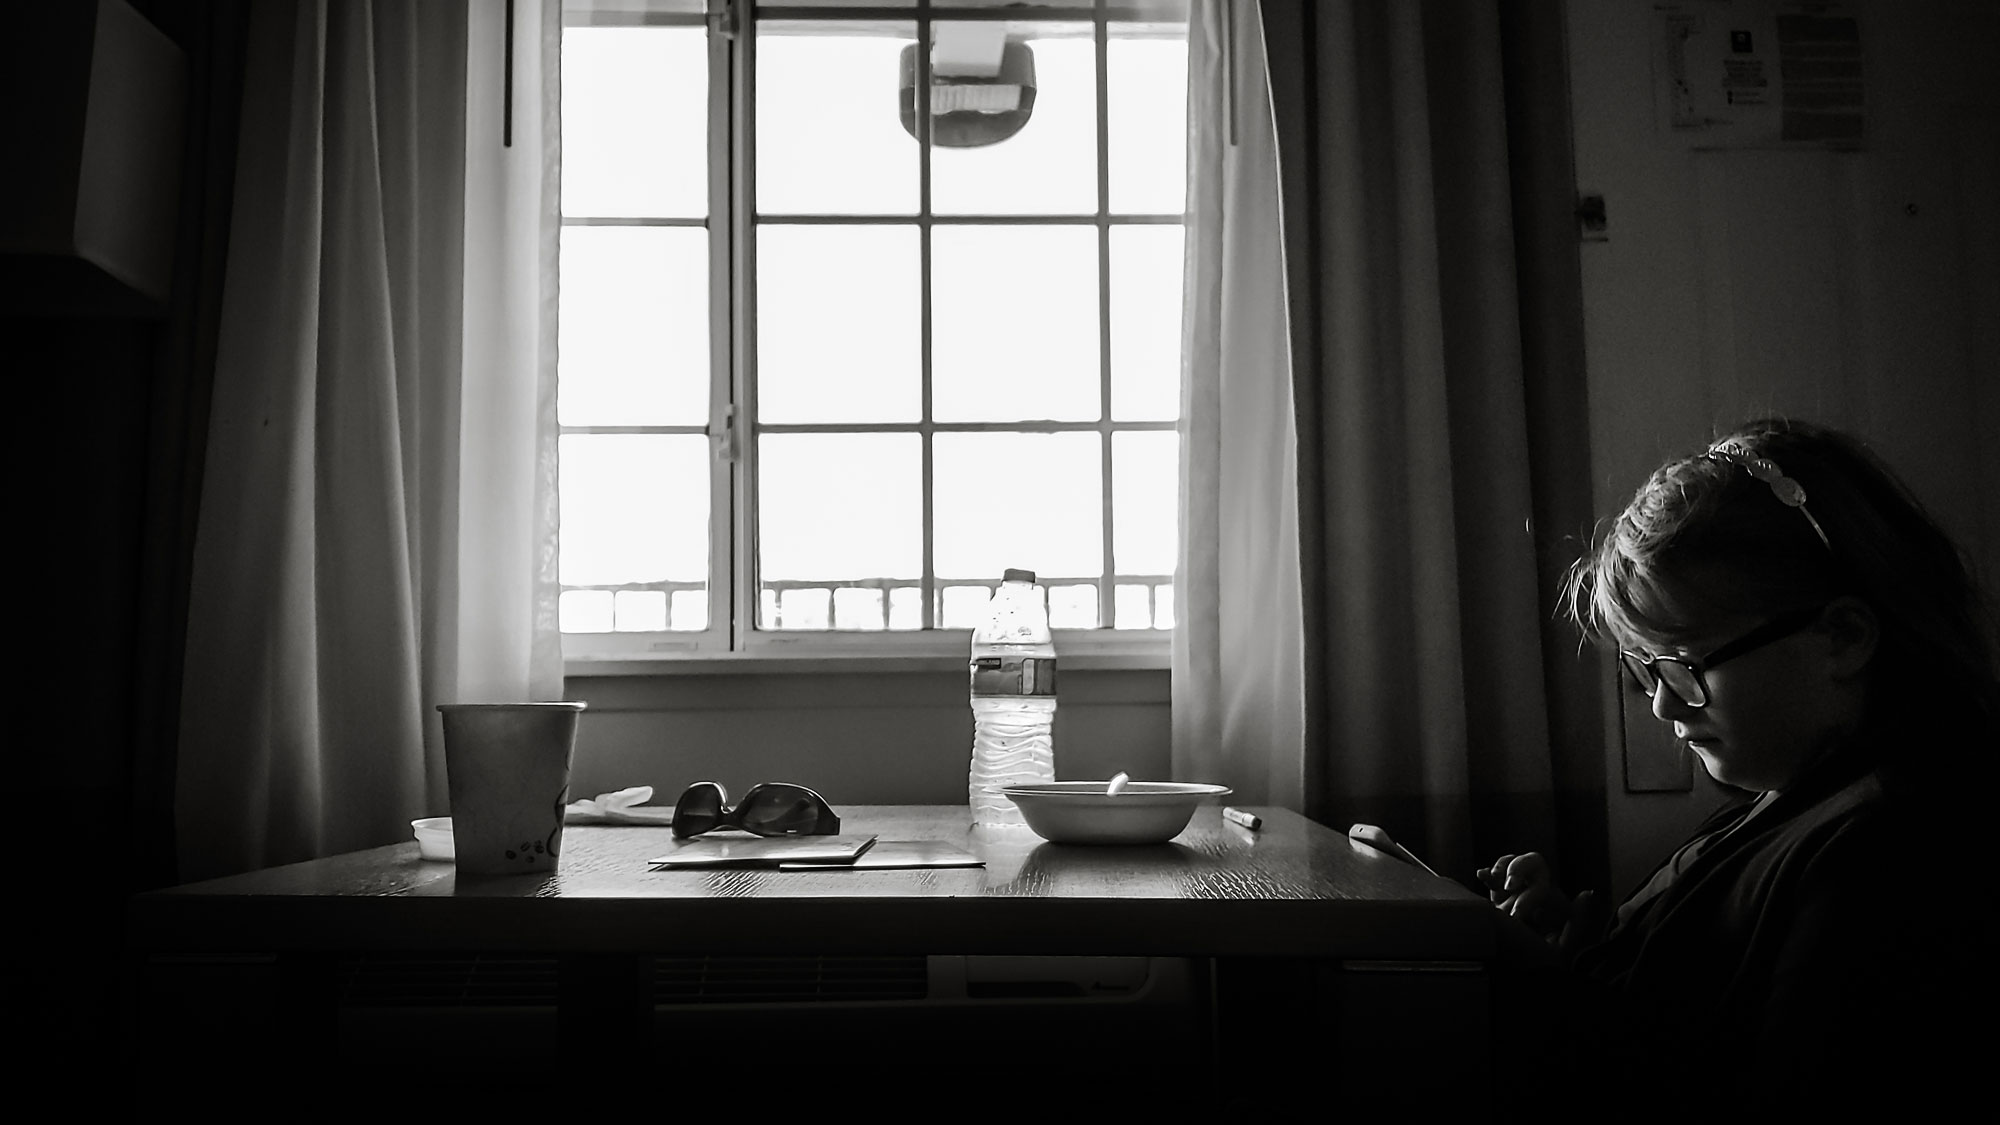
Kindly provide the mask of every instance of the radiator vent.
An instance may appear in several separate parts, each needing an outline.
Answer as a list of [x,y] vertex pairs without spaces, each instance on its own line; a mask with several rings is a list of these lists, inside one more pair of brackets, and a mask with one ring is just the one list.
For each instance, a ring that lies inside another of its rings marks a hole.
[[[930,994],[927,956],[878,956],[730,957],[718,956],[657,957],[653,961],[653,1004],[662,1005],[899,1001],[923,1001]],[[552,956],[386,954],[344,959],[340,966],[340,1003],[351,1008],[554,1008],[559,998],[560,962]]]
[[654,999],[655,1005],[891,1001],[924,1000],[930,991],[926,956],[885,956],[731,957],[712,956],[662,957],[655,961]]
[[353,957],[342,964],[341,1003],[357,1007],[554,1007],[557,997],[558,963],[555,957],[475,955],[408,956]]

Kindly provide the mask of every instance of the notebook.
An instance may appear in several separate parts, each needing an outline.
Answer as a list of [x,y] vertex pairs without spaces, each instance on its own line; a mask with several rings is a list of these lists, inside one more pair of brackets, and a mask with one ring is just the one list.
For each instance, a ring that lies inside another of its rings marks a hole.
[[983,867],[985,861],[955,846],[938,841],[917,840],[913,841],[879,841],[849,864],[780,862],[780,870],[838,869],[843,870],[884,870],[941,867]]
[[747,866],[775,867],[781,864],[841,865],[852,864],[873,846],[876,836],[837,835],[833,836],[788,836],[780,837],[704,836],[681,842],[671,851],[646,861],[656,869],[700,867]]

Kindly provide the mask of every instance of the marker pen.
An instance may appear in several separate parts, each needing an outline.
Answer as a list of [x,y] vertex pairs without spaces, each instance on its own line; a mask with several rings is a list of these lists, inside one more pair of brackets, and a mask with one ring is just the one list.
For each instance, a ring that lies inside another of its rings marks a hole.
[[1261,828],[1261,818],[1257,816],[1226,806],[1221,809],[1221,814],[1224,818],[1249,830],[1257,830]]

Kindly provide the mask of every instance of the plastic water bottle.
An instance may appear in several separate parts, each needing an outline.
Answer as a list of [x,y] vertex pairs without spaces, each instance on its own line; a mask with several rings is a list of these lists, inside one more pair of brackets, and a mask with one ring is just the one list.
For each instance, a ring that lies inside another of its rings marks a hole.
[[972,632],[970,669],[970,699],[975,724],[969,788],[971,818],[975,827],[1008,827],[1025,825],[1018,808],[1001,790],[1003,786],[1054,781],[1052,722],[1056,704],[1056,656],[1044,601],[1033,571],[1009,569],[992,601],[986,621]]

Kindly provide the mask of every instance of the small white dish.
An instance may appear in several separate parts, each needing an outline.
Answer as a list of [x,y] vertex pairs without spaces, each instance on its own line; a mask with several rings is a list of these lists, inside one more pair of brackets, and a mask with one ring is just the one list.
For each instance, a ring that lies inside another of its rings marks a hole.
[[1128,781],[1116,794],[1108,793],[1105,782],[1075,781],[1003,787],[1003,791],[1019,808],[1031,831],[1054,843],[1120,845],[1163,843],[1182,832],[1203,800],[1230,795],[1231,788],[1212,784]]
[[452,862],[456,859],[451,817],[419,818],[411,822],[420,850],[420,858],[431,861]]

